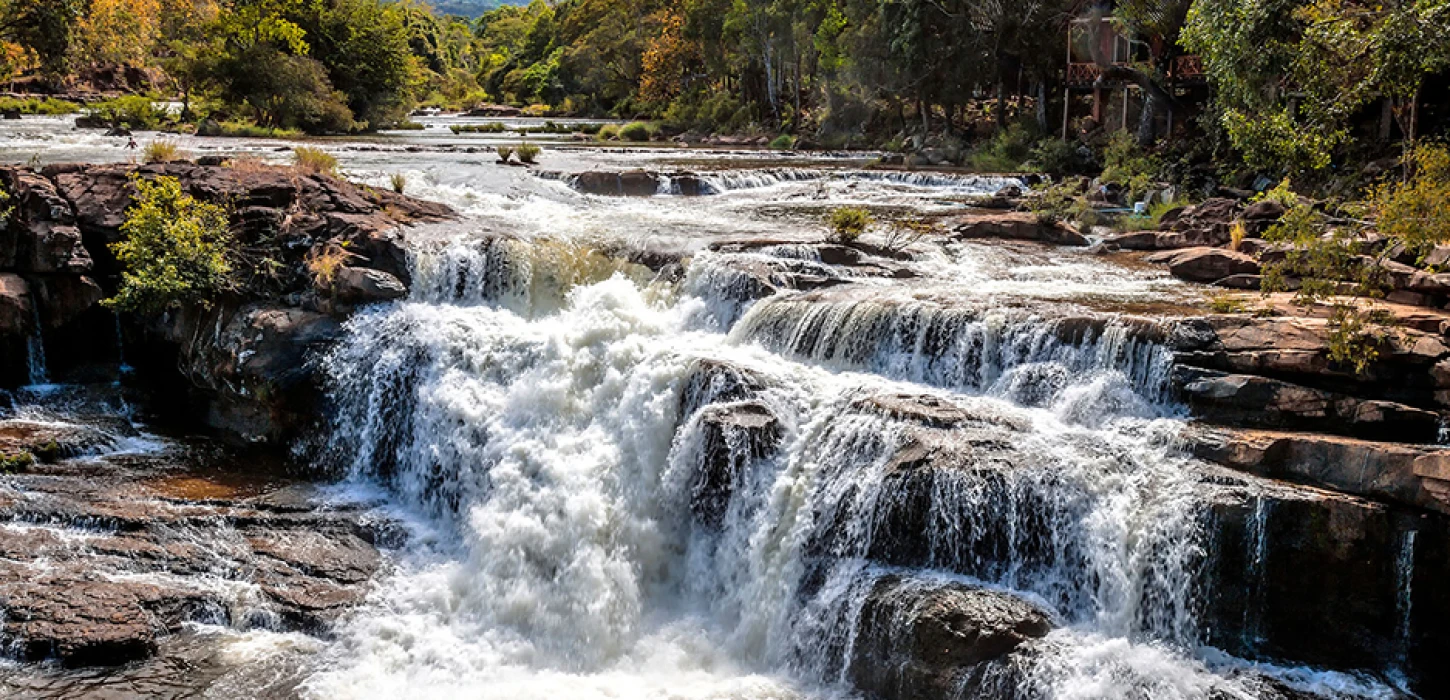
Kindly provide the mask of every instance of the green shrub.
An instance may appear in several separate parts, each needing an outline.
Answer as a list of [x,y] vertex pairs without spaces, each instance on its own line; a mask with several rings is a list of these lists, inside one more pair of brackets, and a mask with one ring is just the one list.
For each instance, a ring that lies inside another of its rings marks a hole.
[[1162,164],[1154,157],[1142,149],[1133,135],[1125,131],[1119,131],[1112,134],[1104,152],[1104,170],[1100,178],[1104,182],[1118,184],[1124,188],[1127,202],[1137,202],[1149,192],[1162,171]]
[[391,130],[408,131],[420,131],[426,128],[424,124],[408,120],[402,120],[390,126]]
[[780,134],[768,144],[768,148],[780,150],[789,149],[793,147],[796,141],[794,136],[787,134]]
[[852,242],[859,238],[872,224],[874,220],[870,212],[862,208],[850,207],[840,207],[835,209],[828,215],[828,222],[834,239],[841,242]]
[[180,148],[175,142],[164,140],[156,140],[147,144],[143,150],[142,156],[145,163],[165,163],[186,159]]
[[530,164],[534,163],[542,148],[529,142],[522,142],[516,147],[515,151],[521,163]]
[[1402,240],[1410,249],[1422,254],[1427,253],[1431,247],[1450,239],[1450,149],[1443,144],[1421,144],[1406,154],[1413,175],[1405,180],[1393,179],[1373,189],[1370,195],[1371,206],[1377,218],[1376,227],[1380,233]]
[[491,122],[483,124],[463,125],[456,125],[450,126],[450,130],[455,134],[466,133],[481,133],[485,134],[498,133],[502,133],[509,130],[507,126],[500,122]]
[[180,304],[193,303],[209,305],[216,296],[233,288],[230,235],[227,214],[222,207],[197,200],[183,192],[179,181],[169,176],[148,180],[133,175],[131,180],[136,192],[121,228],[121,240],[109,246],[122,268],[121,282],[116,295],[104,302],[108,306],[126,311],[155,312]]
[[632,122],[620,128],[617,134],[621,140],[632,142],[645,142],[650,140],[653,130],[649,124],[642,122]]
[[403,194],[406,188],[407,183],[407,179],[405,175],[401,173],[394,173],[390,175],[390,184],[393,191],[398,194]]
[[22,114],[37,115],[59,115],[74,114],[80,111],[81,107],[76,103],[53,98],[23,98],[0,97],[0,112],[7,112],[14,111]]
[[259,126],[253,123],[238,121],[228,121],[217,124],[217,131],[206,135],[221,137],[244,138],[264,138],[293,139],[300,138],[303,134],[302,130],[276,127],[269,127]]
[[500,145],[496,147],[496,152],[499,158],[499,163],[508,163],[512,156],[514,151],[513,146],[504,145]]
[[297,170],[309,174],[323,174],[337,176],[338,161],[335,157],[321,149],[309,147],[296,147],[294,151],[294,166]]
[[85,108],[86,115],[100,119],[114,126],[143,130],[158,130],[173,120],[166,108],[156,105],[150,98],[139,95],[130,95],[90,105]]
[[603,127],[603,124],[593,123],[578,124],[575,131],[588,135],[597,135]]
[[609,124],[601,127],[596,134],[596,139],[601,141],[618,140],[620,129],[619,125]]
[[969,157],[969,165],[975,170],[983,172],[1011,172],[1020,171],[1024,162],[1028,159],[1037,140],[1036,132],[1019,123],[996,132],[991,139],[977,147]]
[[1079,170],[1078,156],[1072,143],[1056,138],[1048,138],[1040,141],[1030,150],[1029,159],[1038,171],[1059,176]]

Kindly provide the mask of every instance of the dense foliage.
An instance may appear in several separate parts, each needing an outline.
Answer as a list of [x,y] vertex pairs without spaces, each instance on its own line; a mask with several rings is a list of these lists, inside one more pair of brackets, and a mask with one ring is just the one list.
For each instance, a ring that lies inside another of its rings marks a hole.
[[[1141,109],[1131,130],[1140,147],[1189,138],[1174,154],[1260,171],[1271,177],[1329,172],[1349,158],[1366,159],[1391,152],[1397,143],[1444,131],[1450,106],[1432,92],[1450,87],[1450,0],[1119,0],[1115,2],[916,0],[536,0],[519,6],[487,0],[88,0],[0,0],[0,73],[58,83],[125,79],[125,87],[183,100],[179,122],[217,135],[340,132],[409,126],[406,115],[418,105],[462,110],[486,103],[508,103],[533,114],[609,116],[650,122],[602,133],[604,139],[645,140],[682,131],[745,133],[783,148],[803,144],[886,147],[893,150],[945,149],[949,160],[988,170],[1020,169],[1025,162],[1048,172],[1097,172],[1106,138],[1085,155],[1049,137],[1059,132],[1066,42],[1081,60],[1092,60],[1106,83],[1135,85]],[[1168,70],[1185,54],[1198,54],[1213,92],[1186,93]],[[99,116],[123,124],[154,127],[157,119],[131,104]],[[1104,55],[1106,32],[1133,38],[1129,56]]]
[[150,179],[132,177],[136,192],[121,229],[122,239],[110,246],[122,268],[121,283],[116,295],[104,303],[127,311],[154,312],[182,303],[207,304],[234,286],[229,252],[231,245],[227,214],[222,207],[197,200],[184,192],[178,180],[169,176]]

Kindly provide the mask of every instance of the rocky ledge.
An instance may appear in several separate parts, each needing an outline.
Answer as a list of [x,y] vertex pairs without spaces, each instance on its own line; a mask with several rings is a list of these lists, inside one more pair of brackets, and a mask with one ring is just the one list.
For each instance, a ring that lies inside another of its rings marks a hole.
[[199,443],[135,452],[140,436],[122,420],[95,426],[8,418],[0,421],[0,455],[31,454],[0,486],[0,644],[22,660],[56,659],[66,666],[116,665],[148,658],[188,623],[200,622],[243,630],[254,628],[324,635],[343,612],[361,601],[383,561],[376,546],[397,538],[388,523],[365,517],[357,507],[322,506],[311,486],[291,479],[262,459]]
[[[14,167],[0,169],[0,183],[14,206],[0,233],[0,389],[35,381],[41,369],[55,379],[97,364],[131,363],[146,377],[147,385],[171,388],[176,416],[200,416],[202,423],[239,442],[281,444],[298,433],[316,401],[315,380],[303,356],[324,346],[337,334],[341,323],[358,305],[405,296],[410,280],[408,254],[402,239],[405,226],[444,220],[455,216],[448,207],[291,168],[179,162],[153,165],[56,165],[38,169]],[[200,306],[177,307],[156,315],[117,317],[98,303],[115,290],[121,273],[108,245],[116,242],[134,191],[130,177],[175,177],[192,197],[227,206],[239,255],[264,262],[251,267],[239,290]],[[339,246],[350,253],[345,266],[323,287],[306,268],[305,259],[327,246]]]

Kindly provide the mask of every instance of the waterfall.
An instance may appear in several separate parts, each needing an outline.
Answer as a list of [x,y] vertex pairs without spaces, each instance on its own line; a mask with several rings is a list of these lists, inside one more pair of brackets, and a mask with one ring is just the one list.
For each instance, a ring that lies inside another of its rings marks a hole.
[[1406,676],[1412,663],[1410,656],[1413,646],[1413,585],[1416,552],[1415,547],[1417,531],[1411,529],[1405,531],[1401,537],[1400,549],[1396,561],[1396,582],[1397,586],[1396,605],[1397,618],[1395,632],[1398,649],[1399,663],[1398,673]]
[[1020,311],[947,307],[925,301],[823,300],[782,297],[756,304],[731,332],[734,339],[755,341],[772,350],[833,368],[859,370],[938,387],[996,395],[1029,406],[1059,405],[1062,410],[1092,421],[1107,415],[1156,415],[1173,410],[1167,401],[1171,354],[1155,340],[1156,329],[1110,317],[1046,318]]
[[1249,520],[1246,534],[1248,554],[1246,581],[1248,588],[1245,598],[1243,630],[1243,642],[1246,649],[1257,650],[1263,641],[1263,608],[1264,602],[1263,579],[1268,553],[1268,537],[1267,528],[1270,504],[1262,495],[1255,495],[1253,512]]
[[345,622],[326,662],[303,686],[309,697],[433,694],[484,697],[830,698],[848,695],[866,600],[886,580],[905,596],[944,585],[989,586],[1048,610],[1061,629],[962,680],[962,697],[1055,698],[1109,686],[1145,697],[1253,696],[1238,681],[1218,674],[1193,655],[1205,641],[1200,616],[1207,513],[1196,465],[1178,451],[1176,409],[1164,391],[1168,359],[1152,327],[1109,317],[1049,319],[1017,311],[948,309],[939,305],[737,293],[711,253],[697,256],[676,289],[594,249],[551,242],[461,237],[417,255],[412,298],[365,310],[348,322],[346,338],[323,360],[336,413],[325,453],[356,482],[384,484],[415,539],[367,608]]
[[32,385],[43,385],[49,382],[42,330],[42,323],[38,305],[32,302],[31,307],[32,317],[31,322],[32,332],[27,341],[27,358],[28,382]]

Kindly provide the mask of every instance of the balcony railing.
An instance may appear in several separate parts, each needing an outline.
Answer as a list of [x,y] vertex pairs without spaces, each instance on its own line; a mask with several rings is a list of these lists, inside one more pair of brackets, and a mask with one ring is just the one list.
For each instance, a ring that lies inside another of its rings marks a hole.
[[[1178,83],[1197,82],[1204,80],[1203,64],[1201,57],[1193,55],[1175,57],[1168,75],[1169,81]],[[1069,85],[1084,86],[1095,84],[1102,74],[1102,68],[1095,63],[1075,63],[1067,63],[1067,73],[1066,78]],[[1122,61],[1113,65],[1131,65]]]

